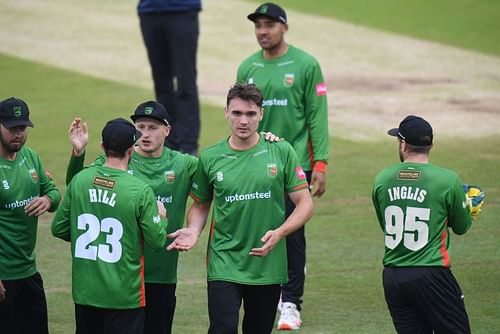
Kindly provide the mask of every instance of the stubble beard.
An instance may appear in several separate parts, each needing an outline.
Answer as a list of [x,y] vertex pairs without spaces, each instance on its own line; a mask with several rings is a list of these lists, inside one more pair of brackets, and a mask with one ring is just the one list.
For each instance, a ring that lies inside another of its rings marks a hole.
[[21,144],[15,147],[8,142],[6,141],[1,132],[0,133],[0,143],[4,150],[9,153],[15,153],[19,152],[24,145],[26,141],[27,137],[26,139],[25,137]]

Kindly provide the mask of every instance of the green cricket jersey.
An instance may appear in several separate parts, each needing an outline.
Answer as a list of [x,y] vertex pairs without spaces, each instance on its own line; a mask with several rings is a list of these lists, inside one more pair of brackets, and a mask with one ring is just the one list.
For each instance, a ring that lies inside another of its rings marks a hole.
[[269,131],[287,140],[294,148],[305,171],[309,171],[313,168],[311,162],[320,160],[327,161],[329,153],[328,117],[327,98],[327,88],[319,65],[315,58],[290,44],[287,53],[279,58],[269,60],[264,59],[262,50],[255,53],[244,61],[239,67],[237,75],[237,82],[253,83],[260,88],[264,97],[264,116],[259,126],[259,131]]
[[114,309],[127,309],[145,306],[143,251],[144,241],[154,249],[160,249],[166,245],[166,221],[159,215],[155,196],[150,186],[124,171],[104,166],[91,166],[78,173],[69,185],[62,203],[57,212],[52,223],[52,235],[71,242],[72,262],[73,300],[77,304]]
[[[171,233],[182,227],[184,222],[187,198],[191,187],[192,181],[197,165],[197,158],[187,154],[183,154],[165,147],[162,154],[159,158],[144,157],[134,151],[128,166],[128,172],[137,177],[151,186],[157,199],[163,203],[167,209],[168,221],[167,233]],[[177,275],[178,251],[166,251],[166,249],[154,250],[145,244],[145,282],[150,283],[173,284],[177,283]],[[71,181],[72,177],[83,168],[84,156],[71,158],[67,173],[67,182]],[[104,165],[105,158],[102,154],[95,160],[94,165]]]
[[259,143],[249,150],[239,151],[231,149],[226,139],[204,150],[201,154],[191,193],[193,198],[201,204],[213,200],[213,213],[207,259],[209,281],[218,280],[255,285],[279,284],[287,282],[287,258],[285,241],[281,240],[266,257],[249,256],[251,248],[262,247],[261,239],[268,230],[275,229],[284,223],[285,217],[284,200],[285,192],[292,192],[307,188],[306,176],[291,145],[284,141],[273,143],[266,142],[261,136]]
[[450,246],[449,227],[457,234],[464,234],[471,225],[470,211],[466,203],[461,181],[455,172],[427,163],[399,163],[385,169],[379,173],[375,180],[372,195],[372,199],[380,225],[385,234],[385,254],[383,260],[384,266],[406,267],[411,266],[435,266],[450,267],[450,259],[449,252]]
[[45,171],[38,154],[24,145],[17,153],[16,158],[12,161],[0,158],[0,180],[1,184],[0,199],[0,280],[9,280],[26,278],[31,276],[37,272],[35,248],[37,232],[38,217],[27,215],[24,210],[25,206],[36,198],[46,195],[51,201],[51,207],[48,211],[54,211],[58,207],[61,197],[54,183]]

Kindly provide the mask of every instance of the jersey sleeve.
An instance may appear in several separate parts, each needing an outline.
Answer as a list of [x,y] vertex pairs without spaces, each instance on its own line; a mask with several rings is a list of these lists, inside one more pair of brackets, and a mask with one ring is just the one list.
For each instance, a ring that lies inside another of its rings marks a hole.
[[212,200],[212,196],[213,190],[209,180],[207,161],[202,155],[199,160],[197,165],[197,169],[193,177],[192,187],[190,194],[195,201],[199,203],[204,203],[208,202]]
[[293,192],[308,188],[307,176],[303,170],[296,153],[292,146],[286,142],[279,142],[281,143],[271,144],[272,145],[282,145],[285,153],[285,164],[284,168],[285,182],[285,188],[286,192]]
[[158,250],[165,246],[166,242],[166,232],[167,222],[165,218],[161,217],[159,213],[155,196],[151,187],[150,186],[146,186],[141,194],[141,197],[139,201],[138,214],[138,222],[142,230],[145,242],[154,250]]
[[71,182],[65,193],[63,200],[56,213],[52,221],[51,228],[52,235],[56,237],[66,241],[70,241],[70,213],[72,185],[71,186]]
[[315,60],[305,69],[306,85],[304,90],[306,122],[307,122],[310,134],[312,149],[312,161],[328,161],[329,153],[329,137],[328,118],[327,95],[327,89],[319,63]]
[[198,164],[198,158],[197,158],[193,156],[189,155],[188,158],[187,166],[186,167],[188,172],[189,178],[190,181],[192,182],[197,170]]
[[447,198],[448,206],[448,224],[452,229],[455,233],[460,235],[466,233],[470,227],[472,223],[469,207],[466,204],[466,200],[462,184],[457,176],[452,189],[448,194]]
[[48,211],[53,213],[57,209],[61,200],[61,195],[59,191],[51,177],[44,168],[42,161],[38,158],[38,164],[39,168],[38,172],[40,179],[40,196],[46,196],[51,200],[51,205]]
[[384,225],[385,225],[383,216],[382,215],[379,204],[378,195],[379,188],[378,185],[378,175],[375,180],[374,185],[372,191],[372,203],[380,226],[383,231],[385,231]]

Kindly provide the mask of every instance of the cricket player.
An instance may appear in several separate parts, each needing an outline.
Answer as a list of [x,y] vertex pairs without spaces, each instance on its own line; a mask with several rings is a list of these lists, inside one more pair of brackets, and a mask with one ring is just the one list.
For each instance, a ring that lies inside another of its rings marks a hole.
[[[189,250],[194,246],[205,225],[212,201],[214,205],[207,253],[208,306],[210,322],[209,333],[237,333],[239,312],[242,300],[244,304],[243,333],[270,334],[273,327],[282,284],[287,281],[287,267],[285,237],[305,224],[312,214],[313,206],[305,174],[293,148],[286,142],[269,143],[256,131],[263,116],[261,93],[254,84],[235,84],[228,92],[225,114],[230,123],[231,133],[229,137],[206,149],[201,153],[191,192],[194,202],[188,213],[188,226],[169,235],[173,240],[168,249]],[[285,192],[296,206],[291,215],[285,219]]]
[[[259,131],[269,131],[283,138],[291,144],[297,153],[301,165],[313,190],[313,196],[321,197],[326,189],[326,180],[325,176],[329,153],[327,90],[320,66],[314,57],[290,44],[285,41],[285,35],[288,30],[287,14],[283,8],[273,3],[266,3],[261,5],[247,18],[254,23],[257,41],[261,49],[242,62],[238,69],[237,82],[254,83],[262,92],[265,99],[263,103],[264,115],[259,125]],[[301,228],[287,237],[288,268],[289,282],[283,286],[280,306],[281,312],[278,328],[283,330],[298,329],[302,324],[300,313],[305,280],[306,244],[304,229]],[[293,211],[293,203],[287,198],[286,207],[287,216]]]
[[399,146],[399,155],[401,162],[384,169],[376,176],[372,194],[372,199],[379,223],[384,233],[385,246],[383,280],[385,298],[397,333],[470,333],[470,327],[461,290],[451,271],[449,229],[460,235],[466,233],[471,225],[471,212],[466,200],[461,181],[455,172],[429,163],[429,155],[433,142],[433,131],[431,125],[421,117],[410,115],[403,119],[398,127],[388,131],[389,135],[397,137]]
[[43,334],[48,332],[47,304],[41,274],[37,271],[35,248],[37,235],[38,217],[47,211],[51,212],[57,210],[61,197],[59,191],[46,171],[40,158],[36,152],[25,145],[28,134],[28,127],[34,127],[29,118],[29,108],[23,100],[12,97],[0,102],[0,244],[0,332],[12,334]]
[[145,297],[143,245],[146,244],[154,250],[162,249],[166,244],[166,212],[162,203],[157,201],[152,189],[143,181],[127,172],[128,164],[134,150],[133,146],[141,134],[131,123],[119,118],[108,122],[102,132],[102,146],[106,157],[103,165],[90,166],[76,175],[69,185],[61,205],[52,222],[52,235],[71,242],[73,284],[72,289],[75,306],[76,333],[121,333],[143,333]]

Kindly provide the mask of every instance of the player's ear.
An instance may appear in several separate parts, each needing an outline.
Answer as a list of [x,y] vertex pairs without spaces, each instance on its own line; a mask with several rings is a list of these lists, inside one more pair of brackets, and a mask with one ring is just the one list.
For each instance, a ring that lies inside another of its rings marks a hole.
[[165,137],[168,137],[170,133],[171,129],[171,126],[169,125],[167,126],[165,126]]
[[229,112],[227,108],[227,107],[224,108],[225,116],[228,120],[229,116]]

